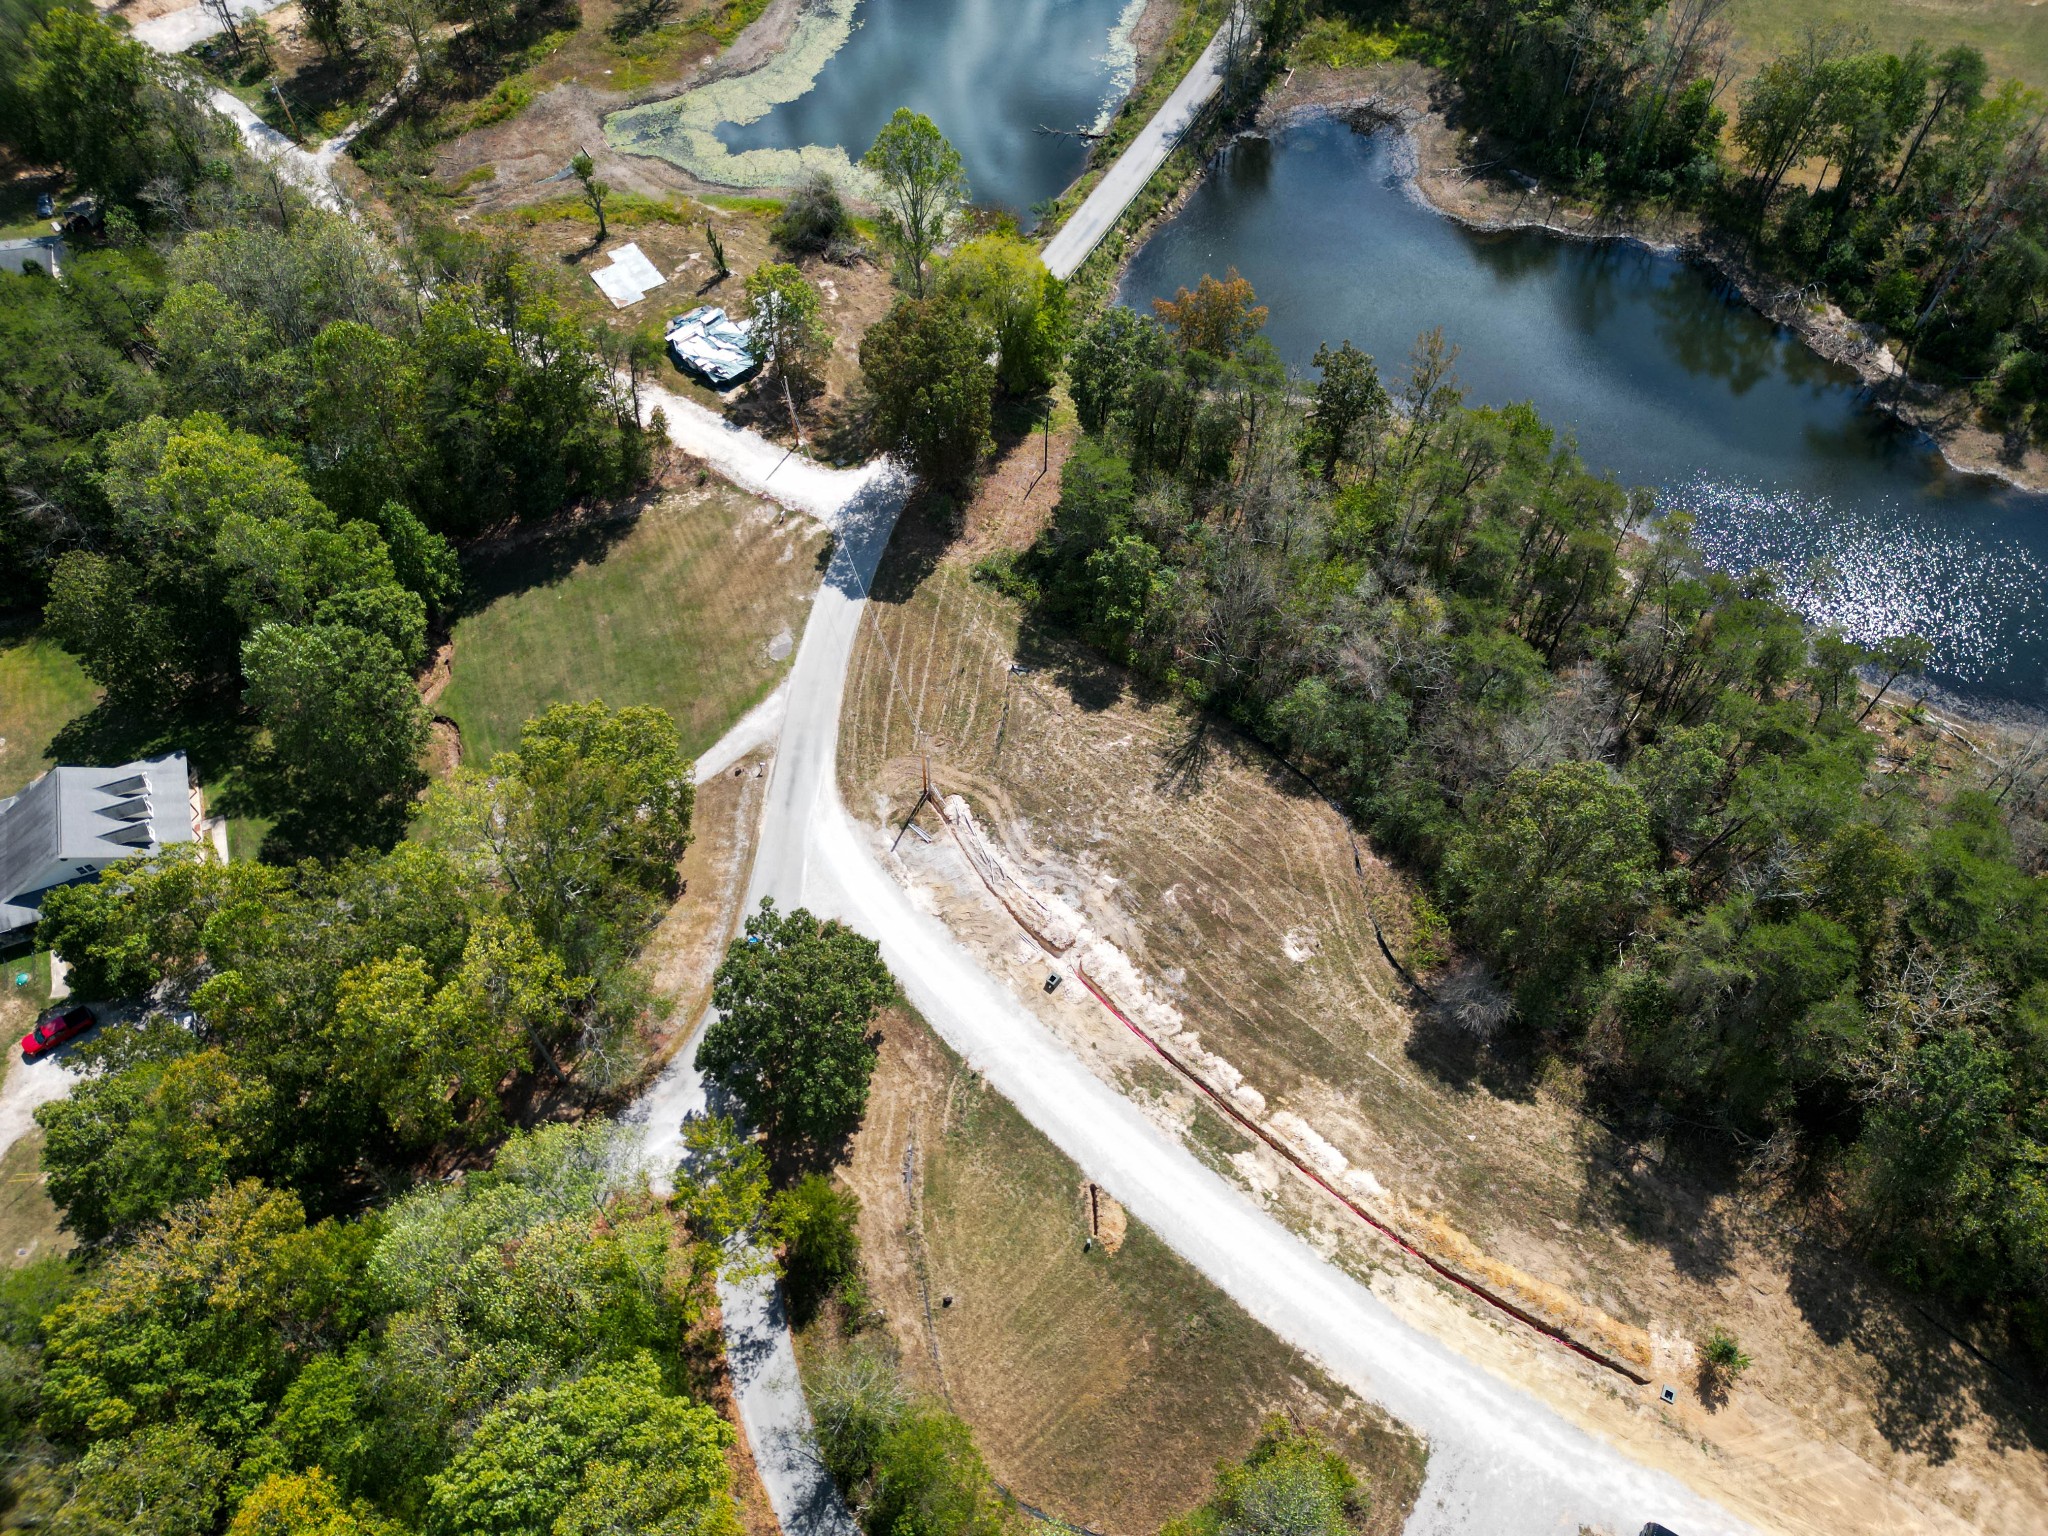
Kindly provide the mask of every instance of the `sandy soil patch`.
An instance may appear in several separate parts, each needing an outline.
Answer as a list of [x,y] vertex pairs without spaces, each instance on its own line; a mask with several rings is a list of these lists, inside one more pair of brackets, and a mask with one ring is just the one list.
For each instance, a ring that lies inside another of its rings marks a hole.
[[650,1070],[658,1070],[691,1031],[709,1002],[713,972],[743,918],[742,903],[752,866],[767,783],[768,755],[755,754],[699,785],[693,818],[693,839],[680,866],[682,893],[642,948],[641,961],[657,994],[670,1006],[651,1045]]

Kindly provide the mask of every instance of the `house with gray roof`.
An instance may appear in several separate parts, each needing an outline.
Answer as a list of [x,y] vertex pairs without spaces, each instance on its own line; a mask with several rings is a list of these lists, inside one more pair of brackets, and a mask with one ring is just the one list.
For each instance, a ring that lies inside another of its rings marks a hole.
[[46,772],[17,795],[0,801],[0,950],[17,949],[29,943],[40,916],[41,897],[50,889],[96,877],[105,867],[124,859],[153,855],[169,845],[196,841],[200,819],[184,754],[173,754],[114,767],[57,767]]

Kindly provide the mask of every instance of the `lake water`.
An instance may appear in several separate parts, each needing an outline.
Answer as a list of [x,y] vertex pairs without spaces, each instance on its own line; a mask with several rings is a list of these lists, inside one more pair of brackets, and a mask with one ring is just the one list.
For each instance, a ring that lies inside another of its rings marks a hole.
[[898,107],[906,106],[931,118],[962,155],[975,202],[1011,208],[1028,228],[1031,206],[1059,193],[1081,173],[1087,146],[1078,138],[1037,132],[1041,126],[1064,132],[1099,127],[1129,89],[1132,77],[1128,32],[1140,9],[1129,0],[861,0],[850,40],[824,65],[811,89],[746,126],[720,125],[715,136],[732,152],[836,145],[857,161]]
[[1231,146],[1175,218],[1132,261],[1120,297],[1138,306],[1235,265],[1272,311],[1266,333],[1290,364],[1307,374],[1318,342],[1348,340],[1374,355],[1394,386],[1418,334],[1438,325],[1461,350],[1456,373],[1473,404],[1532,400],[1552,425],[1574,433],[1586,462],[1694,512],[1705,552],[1724,569],[1775,566],[1798,596],[1817,561],[1832,567],[1833,582],[1800,602],[1812,617],[1865,638],[1911,630],[1935,642],[1935,681],[1966,699],[2048,706],[2048,499],[1949,471],[1931,446],[1869,409],[1849,372],[1823,362],[1691,264],[1624,244],[1576,242],[1532,232],[1478,235],[1432,212],[1411,194],[1399,140],[1322,118]]

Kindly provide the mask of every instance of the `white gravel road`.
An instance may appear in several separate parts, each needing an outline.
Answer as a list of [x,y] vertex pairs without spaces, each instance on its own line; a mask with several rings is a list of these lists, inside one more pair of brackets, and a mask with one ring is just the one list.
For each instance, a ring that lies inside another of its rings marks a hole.
[[34,1111],[43,1104],[67,1097],[78,1078],[67,1062],[68,1049],[55,1056],[30,1062],[21,1061],[18,1043],[12,1037],[3,1043],[9,1057],[4,1082],[0,1082],[0,1157],[34,1127]]

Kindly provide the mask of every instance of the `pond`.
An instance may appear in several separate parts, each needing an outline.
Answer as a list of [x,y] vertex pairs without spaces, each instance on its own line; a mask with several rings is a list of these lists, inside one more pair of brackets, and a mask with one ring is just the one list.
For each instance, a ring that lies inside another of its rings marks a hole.
[[1119,296],[1137,306],[1235,266],[1272,310],[1266,333],[1290,365],[1306,373],[1319,342],[1352,340],[1397,381],[1418,333],[1440,326],[1460,351],[1456,373],[1473,404],[1532,400],[1552,425],[1574,433],[1588,465],[1663,491],[1663,503],[1692,511],[1707,556],[1725,569],[1776,567],[1808,616],[1866,639],[1911,630],[1935,643],[1934,680],[1973,702],[2048,705],[2048,498],[1950,471],[1932,445],[1870,408],[1850,372],[1819,360],[1790,333],[1765,321],[1714,278],[1682,260],[1627,244],[1569,241],[1537,232],[1477,234],[1433,212],[1413,195],[1401,139],[1323,118],[1232,145],[1177,215],[1133,258]]
[[1088,146],[1076,132],[1099,130],[1129,90],[1136,70],[1132,34],[1145,0],[819,0],[806,10],[792,43],[760,70],[612,116],[606,134],[620,147],[667,157],[698,175],[729,185],[785,184],[810,165],[845,174],[897,108],[906,106],[931,118],[961,153],[975,203],[1012,209],[1027,228],[1036,221],[1028,210],[1065,189],[1084,168]]

